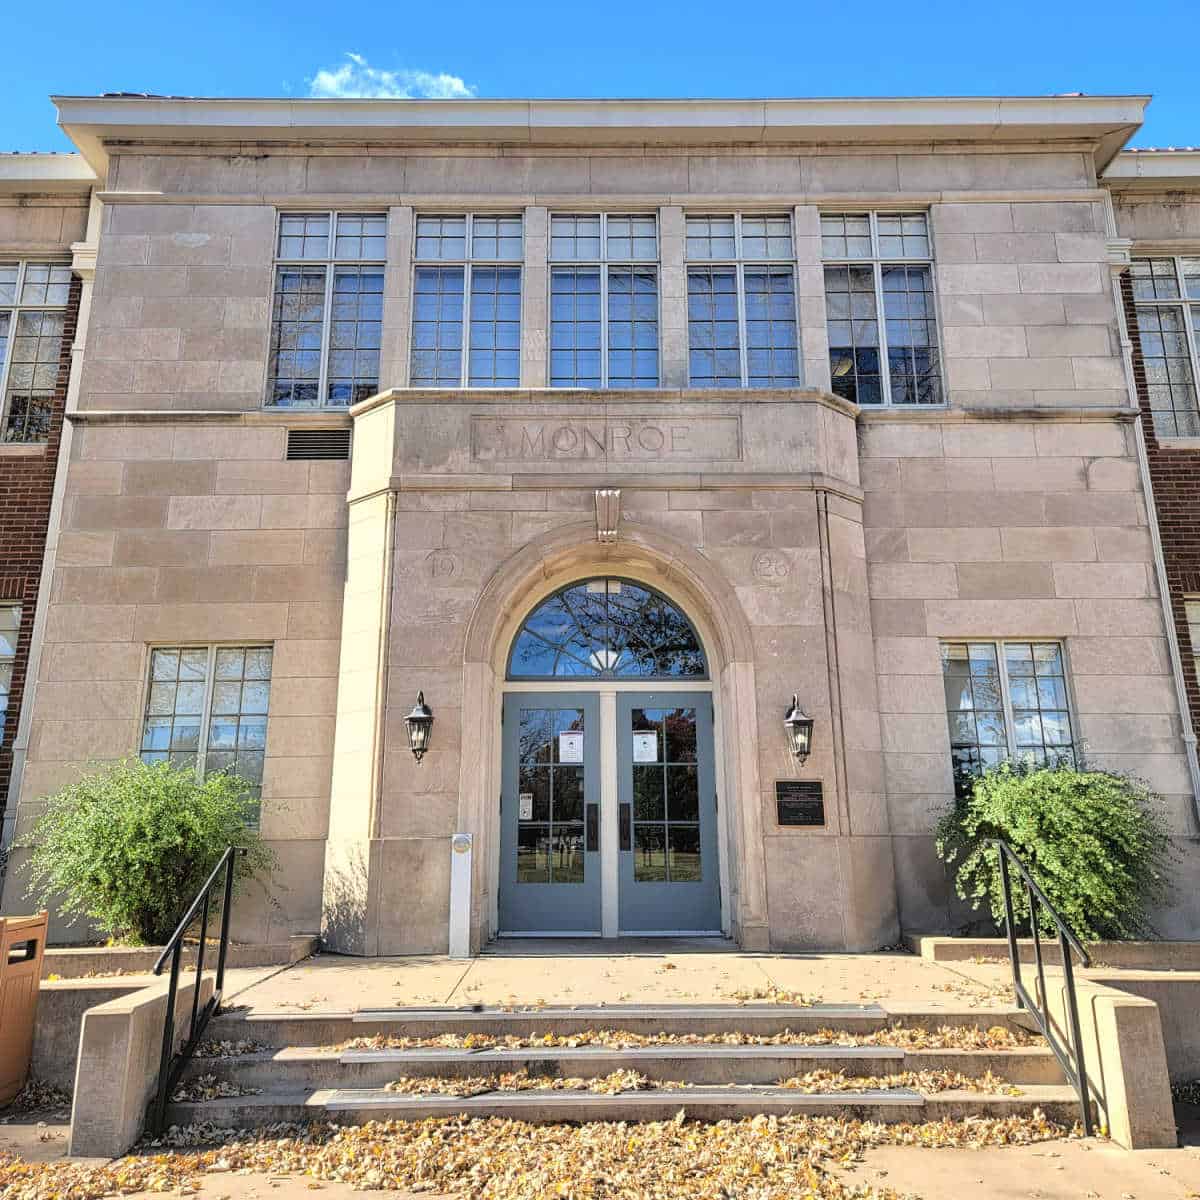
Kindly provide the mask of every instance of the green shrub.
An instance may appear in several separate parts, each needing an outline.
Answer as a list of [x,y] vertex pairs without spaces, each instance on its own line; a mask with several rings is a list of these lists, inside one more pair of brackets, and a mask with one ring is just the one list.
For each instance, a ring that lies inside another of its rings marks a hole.
[[103,769],[70,785],[47,800],[47,808],[29,836],[29,896],[66,917],[85,917],[112,938],[135,944],[165,943],[224,851],[231,844],[247,847],[247,854],[238,857],[236,878],[242,880],[269,872],[275,858],[251,826],[258,808],[245,782],[232,774],[212,773],[201,783],[193,770],[130,760]]
[[[1109,771],[1006,763],[988,770],[974,781],[973,789],[938,823],[937,852],[947,864],[957,864],[956,886],[959,896],[979,907],[986,905],[998,926],[1004,922],[1003,894],[996,850],[986,843],[997,837],[1008,842],[1075,934],[1083,941],[1153,937],[1148,911],[1167,894],[1165,872],[1170,846],[1156,806],[1159,799],[1139,782]],[[1016,871],[1010,868],[1017,925],[1028,929],[1029,907]],[[1051,922],[1040,916],[1039,927],[1051,932]]]

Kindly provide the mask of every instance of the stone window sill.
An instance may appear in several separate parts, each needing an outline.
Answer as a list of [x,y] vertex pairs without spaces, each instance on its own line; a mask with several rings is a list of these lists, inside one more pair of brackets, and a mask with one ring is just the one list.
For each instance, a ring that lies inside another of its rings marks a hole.
[[1200,450],[1200,437],[1190,436],[1168,436],[1158,435],[1157,440],[1160,446],[1165,449],[1178,450]]
[[47,451],[47,443],[1,443],[0,448],[0,458],[12,457],[16,458],[27,457],[44,457]]

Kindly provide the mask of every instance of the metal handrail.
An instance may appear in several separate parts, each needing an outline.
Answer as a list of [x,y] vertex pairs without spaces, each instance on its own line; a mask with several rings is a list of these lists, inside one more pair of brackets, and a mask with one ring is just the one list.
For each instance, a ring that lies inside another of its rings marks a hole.
[[[1085,1136],[1092,1136],[1093,1126],[1072,960],[1072,953],[1077,954],[1083,967],[1092,965],[1089,954],[1043,891],[1026,866],[1007,843],[995,838],[991,843],[997,849],[1005,911],[1006,932],[1017,1006],[1029,1011],[1077,1094],[1080,1103],[1082,1124]],[[1052,1033],[1041,939],[1035,902],[1040,903],[1050,918],[1057,932],[1062,960],[1071,1044],[1069,1048]],[[1022,979],[1020,954],[1018,950],[1009,863],[1015,866],[1026,891],[1038,978],[1040,1002],[1030,994]]]
[[[160,1135],[166,1127],[166,1112],[171,1093],[185,1066],[189,1062],[210,1019],[219,1011],[223,993],[236,858],[247,850],[232,845],[227,848],[190,905],[153,967],[153,974],[160,975],[169,955],[172,962],[163,1031],[157,1093],[151,1109],[149,1122],[152,1134]],[[202,916],[195,966],[196,977],[187,1037],[179,1051],[175,1053],[175,1011],[185,932],[191,927],[198,913]],[[223,871],[224,875],[221,920],[216,977],[213,993],[202,1010],[199,1005],[206,947],[208,920],[213,889]]]

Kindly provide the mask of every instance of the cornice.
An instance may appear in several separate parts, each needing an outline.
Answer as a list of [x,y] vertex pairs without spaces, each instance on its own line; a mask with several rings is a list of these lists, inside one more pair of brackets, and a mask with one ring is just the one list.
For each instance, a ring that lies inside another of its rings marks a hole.
[[1136,408],[1114,406],[1078,407],[1036,406],[1013,407],[979,406],[947,408],[893,407],[859,409],[858,420],[863,424],[899,422],[914,424],[956,424],[976,422],[1127,423],[1137,419],[1140,413]]
[[459,100],[170,98],[150,96],[53,97],[62,127],[99,174],[107,165],[107,144],[113,141],[223,142],[272,140],[404,144],[551,144],[628,146],[910,143],[956,144],[1075,140],[1089,143],[1102,170],[1141,124],[1149,96],[1076,96],[775,99],[565,99]]
[[352,423],[346,412],[295,410],[255,410],[239,411],[217,410],[98,410],[84,409],[66,413],[67,420],[79,425],[155,425],[210,424],[255,426],[296,426],[305,425],[316,428],[348,428]]
[[630,390],[604,389],[534,388],[512,389],[462,388],[395,388],[383,391],[349,408],[350,416],[355,419],[384,405],[457,405],[475,408],[525,406],[549,406],[560,409],[643,406],[649,408],[680,403],[692,407],[708,405],[718,406],[795,403],[818,405],[852,419],[860,412],[857,405],[821,389],[791,388],[634,389]]

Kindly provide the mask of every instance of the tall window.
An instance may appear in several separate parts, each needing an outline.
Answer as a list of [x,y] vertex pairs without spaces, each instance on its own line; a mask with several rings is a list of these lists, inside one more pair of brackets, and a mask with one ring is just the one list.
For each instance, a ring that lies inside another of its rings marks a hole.
[[791,218],[787,215],[751,215],[688,216],[686,222],[689,358],[689,380],[692,387],[772,387],[800,384]]
[[12,443],[36,443],[48,440],[54,394],[57,384],[71,274],[69,265],[44,262],[0,262],[0,418],[2,422],[0,440]]
[[[21,616],[21,606],[8,604],[0,606],[0,745],[4,745],[6,738],[6,717]],[[15,721],[15,711],[12,716]]]
[[178,767],[194,767],[201,778],[210,772],[227,771],[244,779],[256,797],[261,794],[272,664],[272,646],[197,646],[156,648],[151,652],[150,675],[140,756],[146,762],[168,761]]
[[413,385],[448,387],[516,387],[520,381],[521,260],[523,256],[522,216],[418,216],[416,230],[411,367],[410,380]]
[[1161,436],[1200,436],[1200,414],[1197,403],[1197,380],[1200,376],[1200,258],[1162,258],[1133,259],[1130,272],[1149,401],[1156,432]]
[[1008,759],[1031,760],[1041,765],[1074,764],[1076,760],[1061,644],[1054,642],[973,642],[944,642],[941,651],[955,785],[960,795],[969,788],[971,779],[984,768]]
[[550,249],[550,383],[555,387],[616,388],[653,388],[659,385],[658,223],[654,215],[595,215],[552,215]]
[[826,214],[821,216],[822,247],[833,393],[863,405],[909,405],[942,403],[942,387],[930,240],[925,213]]
[[269,359],[268,405],[291,408],[344,408],[378,392],[387,220],[385,213],[280,213]]

